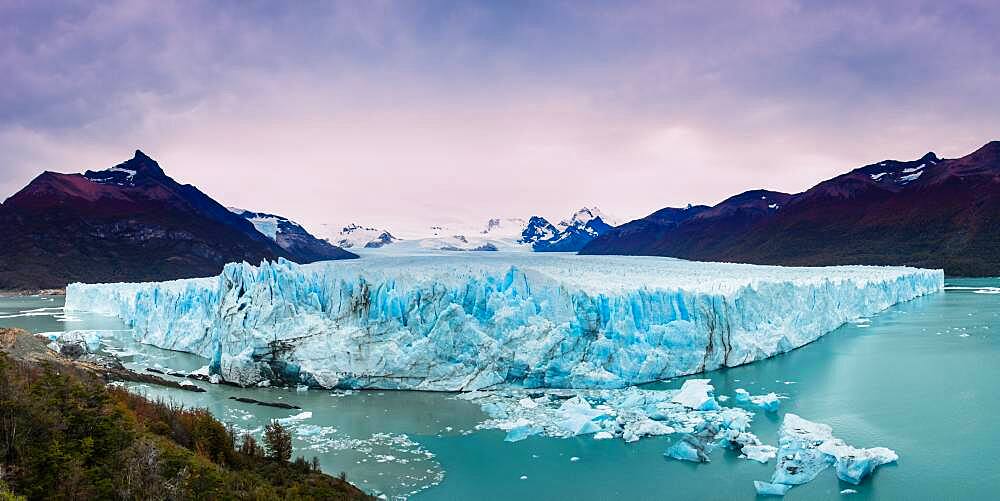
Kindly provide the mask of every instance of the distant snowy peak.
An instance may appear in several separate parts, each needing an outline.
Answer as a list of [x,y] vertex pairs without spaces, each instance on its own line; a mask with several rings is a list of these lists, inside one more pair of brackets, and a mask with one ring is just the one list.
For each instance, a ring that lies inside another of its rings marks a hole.
[[420,247],[427,250],[450,251],[498,251],[497,243],[481,238],[469,238],[462,235],[452,235],[450,236],[439,236],[420,240]]
[[596,207],[584,207],[577,211],[568,218],[561,221],[557,225],[553,225],[543,218],[537,216],[532,217],[522,234],[522,242],[531,244],[534,251],[545,252],[576,252],[592,240],[612,229],[618,220],[609,216]]
[[507,218],[492,218],[488,220],[481,234],[492,238],[502,238],[519,239],[524,229],[528,222],[525,218],[519,217],[509,217]]
[[559,222],[558,226],[563,229],[570,227],[577,227],[584,228],[591,220],[599,219],[609,226],[616,226],[618,223],[617,219],[610,216],[604,213],[596,206],[592,207],[584,207],[578,210],[569,218]]
[[345,248],[379,248],[397,242],[399,239],[393,236],[389,231],[372,227],[362,226],[357,224],[351,223],[341,228],[336,234],[331,236],[331,239],[335,244]]
[[524,227],[521,233],[520,243],[533,244],[536,242],[552,240],[559,234],[560,230],[543,217],[537,216],[532,216]]

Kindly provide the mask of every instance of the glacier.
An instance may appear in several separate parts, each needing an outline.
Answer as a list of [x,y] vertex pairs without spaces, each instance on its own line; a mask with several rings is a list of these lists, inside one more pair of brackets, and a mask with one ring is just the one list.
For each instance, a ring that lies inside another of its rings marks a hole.
[[943,288],[943,271],[900,267],[846,266],[812,268],[693,262],[667,258],[495,252],[471,255],[366,256],[361,259],[298,265],[287,261],[227,264],[219,276],[156,283],[70,284],[66,293],[66,308],[118,316],[133,329],[137,341],[207,357],[211,374],[229,382],[247,386],[268,382],[319,387],[459,391],[510,387],[533,388],[617,388],[748,363],[799,348],[845,323]]

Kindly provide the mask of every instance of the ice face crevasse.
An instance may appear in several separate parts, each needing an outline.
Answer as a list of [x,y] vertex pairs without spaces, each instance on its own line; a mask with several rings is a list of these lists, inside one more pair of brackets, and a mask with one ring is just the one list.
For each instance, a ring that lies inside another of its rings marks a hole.
[[244,263],[228,264],[218,277],[137,284],[71,284],[67,290],[66,308],[117,315],[133,327],[138,340],[160,347],[196,353],[210,359],[211,371],[228,381],[249,385],[266,380],[326,387],[438,390],[470,390],[503,386],[528,387],[615,388],[756,361],[799,347],[849,321],[943,288],[942,271],[895,267],[792,268],[695,262],[658,258],[491,253],[487,256],[367,257],[361,260],[298,265],[282,260],[254,266]]

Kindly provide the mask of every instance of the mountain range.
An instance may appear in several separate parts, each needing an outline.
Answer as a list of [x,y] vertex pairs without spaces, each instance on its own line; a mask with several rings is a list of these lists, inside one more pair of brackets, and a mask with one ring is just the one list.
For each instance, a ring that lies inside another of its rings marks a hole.
[[[852,170],[796,194],[757,189],[741,193],[712,206],[667,207],[622,226],[596,208],[583,208],[555,224],[540,216],[493,218],[477,229],[431,227],[428,237],[416,241],[418,249],[479,251],[523,249],[601,254],[670,256],[685,259],[787,265],[874,264],[943,268],[950,275],[1000,275],[1000,142],[993,141],[965,157],[944,160],[932,152],[911,161],[886,160]],[[168,176],[154,160],[138,150],[132,159],[107,169],[71,175],[45,171],[0,205],[0,230],[7,240],[0,248],[0,289],[60,288],[73,281],[95,282],[164,280],[217,274],[226,262],[285,258],[299,263],[358,257],[340,247],[365,248],[397,245],[400,240],[385,230],[351,224],[337,227],[339,231],[325,240],[314,237],[301,225],[280,215],[225,207],[191,185],[180,184]]]
[[[596,207],[583,207],[575,212],[568,218],[553,224],[542,216],[520,217],[494,217],[487,220],[485,224],[431,225],[424,231],[416,231],[414,236],[406,238],[414,249],[440,251],[482,251],[519,250],[576,252],[593,239],[612,228],[615,220],[602,212]],[[326,235],[330,242],[345,248],[379,248],[402,242],[388,230],[351,223],[344,225],[323,224],[319,226],[319,234]]]
[[574,213],[569,219],[565,219],[554,225],[543,218],[538,216],[533,216],[523,230],[520,242],[530,244],[533,250],[539,252],[575,252],[580,250],[594,239],[602,235],[614,227],[616,221],[603,213],[596,207],[590,208],[584,207]]
[[157,162],[137,149],[133,158],[108,169],[77,174],[64,174],[46,171],[0,205],[0,231],[7,239],[0,249],[0,289],[60,288],[73,281],[98,282],[162,280],[218,274],[225,263],[235,261],[257,262],[282,257],[298,262],[357,257],[353,254],[321,241],[311,240],[300,234],[282,234],[282,238],[273,239],[260,232],[249,219],[232,212],[192,185],[182,185],[166,175]]
[[991,142],[965,157],[943,160],[932,152],[912,161],[888,160],[865,166],[822,182],[802,193],[792,194],[761,190],[744,192],[713,206],[668,207],[605,232],[582,248],[581,254],[654,255],[706,261],[727,261],[785,265],[827,265],[846,264],[905,265],[943,269],[950,275],[979,276],[1000,274],[1000,141]]

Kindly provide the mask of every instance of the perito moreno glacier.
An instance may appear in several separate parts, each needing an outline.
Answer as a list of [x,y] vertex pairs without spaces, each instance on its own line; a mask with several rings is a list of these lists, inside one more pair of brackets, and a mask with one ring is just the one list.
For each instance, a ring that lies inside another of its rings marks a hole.
[[362,259],[298,265],[285,261],[227,265],[218,277],[135,284],[70,284],[65,307],[117,316],[133,327],[137,340],[163,348],[190,352],[209,358],[209,371],[226,381],[242,384],[303,384],[322,387],[469,391],[499,387],[614,388],[749,363],[800,347],[852,320],[943,288],[943,271],[898,267],[853,266],[802,268],[692,262],[667,258],[490,253],[486,255],[367,256]]

